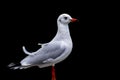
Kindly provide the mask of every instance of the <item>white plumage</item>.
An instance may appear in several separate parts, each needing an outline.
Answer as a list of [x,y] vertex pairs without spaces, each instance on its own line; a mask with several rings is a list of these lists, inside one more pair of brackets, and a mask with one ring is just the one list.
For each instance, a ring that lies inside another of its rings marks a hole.
[[[68,56],[71,52],[73,47],[73,45],[70,34],[69,29],[68,23],[69,24],[71,22],[73,22],[77,20],[73,18],[70,15],[66,14],[62,14],[58,17],[57,22],[58,30],[56,35],[49,43],[43,44],[39,44],[43,46],[35,52],[31,53],[26,50],[24,46],[23,45],[23,49],[24,53],[28,55],[28,56],[23,59],[20,63],[21,63],[21,66],[15,66],[11,65],[10,67],[14,69],[23,69],[28,68],[33,66],[37,66],[41,68],[50,66],[55,65],[55,64],[60,62],[64,60],[64,59],[68,57]],[[12,66],[14,67],[11,67]]]

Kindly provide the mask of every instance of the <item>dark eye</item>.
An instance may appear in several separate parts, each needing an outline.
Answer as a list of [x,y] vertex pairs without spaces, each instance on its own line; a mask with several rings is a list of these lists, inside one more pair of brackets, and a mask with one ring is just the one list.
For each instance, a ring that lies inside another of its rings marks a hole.
[[67,20],[67,17],[64,17],[65,20]]

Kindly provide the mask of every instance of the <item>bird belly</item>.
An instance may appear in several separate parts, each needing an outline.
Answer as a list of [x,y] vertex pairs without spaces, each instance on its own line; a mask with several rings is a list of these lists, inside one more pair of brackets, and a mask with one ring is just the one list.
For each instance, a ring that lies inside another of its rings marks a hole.
[[60,55],[62,56],[60,56],[54,60],[55,62],[54,63],[56,64],[66,59],[70,54],[72,50],[72,47],[69,47],[69,48],[65,50],[65,52]]

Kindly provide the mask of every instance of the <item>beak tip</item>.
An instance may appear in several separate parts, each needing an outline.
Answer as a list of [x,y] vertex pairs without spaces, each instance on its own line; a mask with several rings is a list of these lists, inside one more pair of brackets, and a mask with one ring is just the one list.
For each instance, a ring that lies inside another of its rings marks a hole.
[[73,18],[72,17],[71,22],[74,22],[79,21],[77,19]]

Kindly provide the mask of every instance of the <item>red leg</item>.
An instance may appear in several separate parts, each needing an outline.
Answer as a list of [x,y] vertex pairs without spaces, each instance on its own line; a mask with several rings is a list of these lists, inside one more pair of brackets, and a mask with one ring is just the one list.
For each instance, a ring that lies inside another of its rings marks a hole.
[[53,64],[52,67],[52,80],[56,80],[55,69]]

